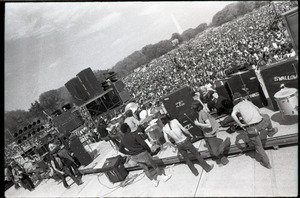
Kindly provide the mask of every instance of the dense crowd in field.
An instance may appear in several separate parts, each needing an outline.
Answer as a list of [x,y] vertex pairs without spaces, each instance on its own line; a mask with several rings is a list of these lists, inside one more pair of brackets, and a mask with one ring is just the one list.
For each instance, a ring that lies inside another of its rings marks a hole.
[[210,28],[199,34],[191,40],[180,45],[176,48],[164,55],[139,68],[123,79],[129,91],[139,104],[143,104],[148,101],[153,101],[158,100],[163,96],[168,94],[185,85],[192,87],[196,92],[199,91],[200,87],[208,83],[213,84],[215,80],[225,78],[231,73],[241,70],[246,70],[255,67],[259,67],[283,60],[296,55],[285,27],[282,19],[281,14],[297,6],[297,2],[285,1],[287,2],[274,2],[254,10],[234,20],[217,27]]

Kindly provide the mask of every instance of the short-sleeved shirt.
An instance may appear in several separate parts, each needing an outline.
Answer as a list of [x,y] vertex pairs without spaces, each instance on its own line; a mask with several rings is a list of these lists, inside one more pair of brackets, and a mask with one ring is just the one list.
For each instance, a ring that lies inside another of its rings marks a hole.
[[198,121],[203,124],[207,123],[205,121],[209,120],[211,124],[211,128],[207,128],[201,127],[203,131],[204,136],[207,137],[215,137],[219,127],[220,127],[220,124],[208,113],[202,109],[199,113]]
[[234,106],[233,111],[239,112],[240,113],[242,117],[244,122],[248,125],[257,123],[261,121],[262,119],[262,117],[259,111],[259,108],[252,103],[252,102],[245,100],[240,102]]
[[125,119],[124,122],[127,123],[131,130],[131,132],[133,132],[137,130],[138,129],[138,125],[141,123],[135,118],[133,117],[129,117]]

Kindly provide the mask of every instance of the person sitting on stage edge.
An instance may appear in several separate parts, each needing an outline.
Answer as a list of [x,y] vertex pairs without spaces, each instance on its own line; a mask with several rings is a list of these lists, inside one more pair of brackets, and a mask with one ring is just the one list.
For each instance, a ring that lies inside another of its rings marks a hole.
[[[248,137],[249,137],[250,141],[255,147],[257,153],[261,156],[261,160],[260,164],[266,168],[271,169],[272,167],[270,163],[269,159],[264,149],[259,135],[261,131],[267,130],[267,136],[271,137],[278,132],[278,128],[273,126],[270,117],[266,114],[262,114],[257,106],[256,106],[251,102],[243,98],[239,91],[233,94],[233,101],[235,105],[232,112],[232,117],[244,131],[246,131]],[[237,116],[238,112],[239,113],[244,123],[243,125]]]
[[203,132],[205,141],[209,151],[212,155],[217,157],[221,162],[224,166],[225,165],[229,162],[227,158],[223,155],[225,149],[229,148],[231,143],[229,137],[228,137],[223,141],[222,139],[218,138],[217,137],[217,133],[219,129],[220,124],[207,112],[203,110],[203,108],[202,104],[198,101],[194,101],[191,106],[192,110],[196,111],[198,114],[198,118],[194,122],[195,125],[201,127],[201,128]]
[[124,134],[124,136],[121,141],[119,148],[119,151],[124,154],[129,155],[130,155],[132,160],[138,164],[144,170],[147,177],[151,180],[153,184],[157,187],[159,182],[157,178],[153,177],[150,171],[150,167],[154,169],[157,175],[157,176],[162,175],[163,180],[166,181],[172,176],[170,175],[165,175],[164,171],[161,170],[155,162],[150,154],[151,150],[147,143],[143,140],[141,136],[136,133],[131,133],[130,127],[129,127],[127,123],[123,123],[121,126],[121,130]]
[[[181,125],[177,119],[173,119],[171,120],[169,116],[166,114],[161,116],[161,120],[164,125],[163,129],[164,137],[167,143],[172,146],[176,148],[177,147],[178,148],[178,152],[182,155],[186,162],[188,166],[196,177],[199,173],[192,162],[191,161],[188,156],[188,151],[192,153],[196,158],[200,164],[200,165],[206,172],[210,172],[213,168],[213,165],[210,165],[205,161],[197,150],[191,142],[190,138],[186,137],[184,133],[191,137],[192,138],[193,137],[191,133],[185,128]],[[175,145],[170,142],[169,138],[170,137],[175,141]]]

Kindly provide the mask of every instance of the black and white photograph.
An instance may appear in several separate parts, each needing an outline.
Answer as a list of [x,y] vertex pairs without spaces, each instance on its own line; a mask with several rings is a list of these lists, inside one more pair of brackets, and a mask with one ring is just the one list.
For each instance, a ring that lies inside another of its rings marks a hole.
[[125,197],[298,197],[298,1],[284,0],[280,1],[5,1],[1,3],[4,29],[4,155],[4,198]]

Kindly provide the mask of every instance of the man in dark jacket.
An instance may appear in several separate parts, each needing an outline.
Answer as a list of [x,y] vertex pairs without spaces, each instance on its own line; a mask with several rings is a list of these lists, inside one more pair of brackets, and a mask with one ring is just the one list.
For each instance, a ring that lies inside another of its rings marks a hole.
[[151,173],[149,168],[153,168],[158,176],[164,174],[162,177],[164,181],[166,181],[172,176],[170,175],[165,175],[155,162],[150,154],[151,150],[148,145],[138,133],[132,133],[130,128],[127,123],[123,123],[121,126],[121,130],[124,134],[124,136],[121,141],[119,148],[119,151],[124,154],[132,156],[132,160],[137,163],[140,167],[142,167],[145,172],[146,176],[152,181],[156,188],[157,185],[158,187],[158,182],[157,178],[154,178]]

